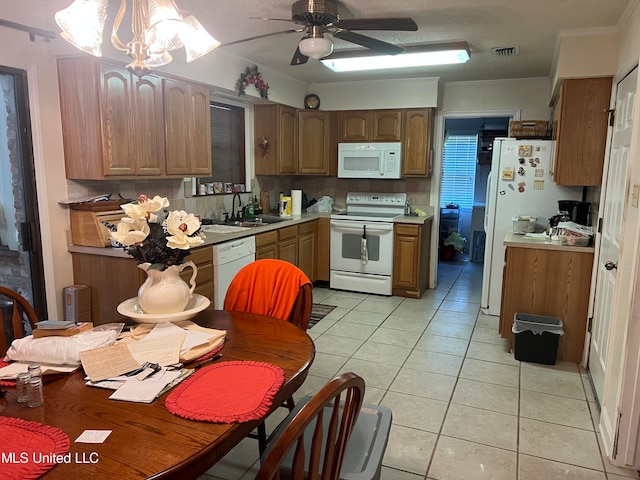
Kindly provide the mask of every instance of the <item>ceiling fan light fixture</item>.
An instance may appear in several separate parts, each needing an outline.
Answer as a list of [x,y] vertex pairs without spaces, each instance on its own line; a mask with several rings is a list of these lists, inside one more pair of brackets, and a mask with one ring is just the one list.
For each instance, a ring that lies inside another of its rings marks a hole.
[[333,43],[328,37],[306,37],[301,40],[298,46],[302,54],[310,58],[319,59],[331,54],[333,51]]
[[457,42],[455,43],[426,45],[422,46],[410,46],[405,48],[405,52],[397,55],[382,55],[369,52],[339,52],[321,61],[325,66],[336,72],[340,72],[403,68],[466,63],[471,58],[467,42]]

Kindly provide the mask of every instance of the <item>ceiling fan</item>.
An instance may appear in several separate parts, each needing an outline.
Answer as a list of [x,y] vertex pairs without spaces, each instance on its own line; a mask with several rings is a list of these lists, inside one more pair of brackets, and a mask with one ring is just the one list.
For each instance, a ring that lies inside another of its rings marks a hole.
[[305,33],[298,46],[291,61],[291,65],[301,65],[307,63],[309,57],[319,59],[333,53],[333,42],[325,35],[329,34],[336,38],[360,45],[387,55],[394,55],[404,52],[404,48],[354,32],[356,30],[417,31],[418,27],[413,19],[409,17],[366,19],[339,19],[338,4],[335,0],[297,0],[292,5],[292,19],[250,17],[255,19],[284,21],[293,22],[302,26],[301,28],[285,30],[243,39],[223,44],[227,46],[250,41],[271,36],[293,33]]

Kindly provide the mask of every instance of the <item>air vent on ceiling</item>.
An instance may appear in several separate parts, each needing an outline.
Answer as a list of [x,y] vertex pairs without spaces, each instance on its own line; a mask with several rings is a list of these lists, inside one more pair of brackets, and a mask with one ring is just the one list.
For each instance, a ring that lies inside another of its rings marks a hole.
[[519,55],[520,51],[520,47],[518,46],[511,46],[509,47],[495,47],[491,49],[496,56],[512,56]]

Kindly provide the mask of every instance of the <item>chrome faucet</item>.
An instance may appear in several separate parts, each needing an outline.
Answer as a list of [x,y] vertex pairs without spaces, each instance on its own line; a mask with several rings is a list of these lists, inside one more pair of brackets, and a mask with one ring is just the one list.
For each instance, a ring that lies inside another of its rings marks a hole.
[[238,208],[239,206],[238,214],[240,214],[242,205],[240,194],[236,193],[233,196],[232,203],[232,207],[231,220],[235,219],[235,204],[236,196],[238,199]]

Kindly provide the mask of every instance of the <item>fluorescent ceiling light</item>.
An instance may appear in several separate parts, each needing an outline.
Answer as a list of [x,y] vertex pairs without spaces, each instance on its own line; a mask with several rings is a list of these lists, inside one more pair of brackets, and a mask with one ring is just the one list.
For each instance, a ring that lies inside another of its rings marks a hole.
[[340,72],[386,69],[465,63],[470,59],[468,44],[464,41],[455,43],[437,44],[406,47],[403,53],[396,55],[386,55],[368,51],[337,52],[321,60],[324,65],[334,71]]

